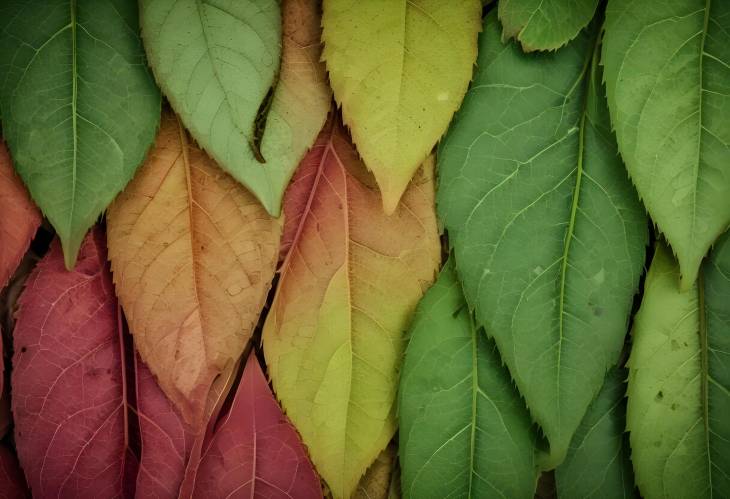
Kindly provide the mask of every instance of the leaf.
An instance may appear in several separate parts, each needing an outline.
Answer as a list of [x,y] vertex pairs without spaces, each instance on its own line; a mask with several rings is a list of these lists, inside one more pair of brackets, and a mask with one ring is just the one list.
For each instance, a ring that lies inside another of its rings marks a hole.
[[136,393],[137,397],[137,414],[139,423],[142,452],[136,482],[136,499],[148,498],[153,499],[178,497],[178,491],[183,480],[195,437],[191,429],[187,427],[157,384],[152,374],[144,363],[135,358]]
[[[282,265],[279,285],[263,331],[264,353],[277,396],[302,437],[319,472],[327,482],[335,499],[350,498],[364,472],[395,434],[395,409],[398,373],[404,345],[401,336],[418,301],[434,277],[440,261],[440,245],[434,209],[433,162],[428,160],[405,194],[400,208],[390,217],[382,212],[380,194],[337,119],[330,120],[293,179],[293,185],[314,178],[310,192],[291,188],[285,199],[285,213],[289,213],[288,205],[305,206],[287,258]],[[306,203],[298,198],[306,193]]]
[[254,353],[250,353],[241,381],[229,413],[217,425],[215,435],[205,450],[197,477],[195,497],[239,497],[274,498],[295,497],[303,499],[323,497],[318,478],[295,429],[283,414],[272,394]]
[[730,406],[730,316],[727,306],[730,294],[730,240],[722,237],[701,270],[699,281],[685,292],[678,288],[679,269],[667,247],[658,245],[646,280],[644,296],[632,330],[633,345],[629,362],[627,427],[630,432],[632,460],[638,486],[644,498],[697,498],[730,497],[730,421],[727,417]]
[[[0,140],[0,214],[0,242],[0,290],[6,285],[27,250],[34,235],[41,221],[40,213],[29,198],[26,190],[18,177],[14,173],[9,156],[4,144]],[[2,390],[2,384],[0,380],[0,393]],[[0,341],[0,358],[2,345]]]
[[503,0],[498,3],[498,15],[503,27],[503,39],[513,38],[520,42],[522,49],[528,52],[538,50],[557,50],[576,37],[580,31],[588,25],[593,17],[599,2],[595,0]]
[[700,263],[714,241],[730,225],[730,124],[726,118],[730,110],[730,6],[727,2],[702,2],[687,0],[668,2],[659,0],[637,3],[626,0],[611,0],[607,6],[603,55],[609,108],[619,147],[630,175],[653,220],[666,238],[679,260],[683,288],[689,288],[696,278]]
[[440,149],[438,207],[454,248],[456,267],[463,284],[466,300],[475,310],[477,325],[482,325],[495,342],[533,416],[550,443],[550,456],[541,464],[550,469],[562,461],[587,408],[600,389],[607,369],[615,363],[623,344],[633,297],[642,271],[647,240],[647,222],[637,197],[626,177],[610,129],[596,61],[595,29],[580,34],[572,43],[555,53],[525,55],[514,42],[502,46],[493,13],[482,36],[476,78]]
[[56,230],[64,249],[66,268],[72,269],[85,234],[133,175],[153,141],[159,123],[160,95],[147,69],[138,30],[136,3],[132,0],[5,0],[0,8],[0,74],[4,75],[0,89],[0,104],[3,110],[3,130],[18,172],[28,187],[33,198]]
[[387,214],[393,213],[414,174],[446,129],[453,114],[458,108],[467,89],[476,55],[477,35],[481,28],[482,3],[478,0],[459,0],[448,2],[437,0],[381,0],[362,2],[347,0],[323,0],[323,54],[336,100],[342,108],[345,124],[350,128],[354,142],[367,167],[374,175],[383,197],[383,206]]
[[165,112],[155,147],[135,178],[108,210],[109,251],[117,294],[127,316],[137,349],[165,393],[193,428],[202,428],[207,397],[214,380],[237,361],[249,339],[265,301],[275,269],[280,233],[279,221],[269,217],[251,195],[189,141],[184,130],[173,115]]
[[403,497],[416,499],[424,497],[482,498],[492,497],[533,499],[538,476],[534,448],[537,435],[527,410],[493,344],[482,331],[475,328],[455,273],[452,259],[446,264],[436,283],[421,301],[410,329],[410,338],[403,367],[399,395],[400,445]]
[[558,497],[566,499],[577,498],[591,499],[632,498],[636,497],[628,440],[625,430],[626,411],[625,388],[626,369],[614,368],[607,375],[601,390],[587,411],[573,438],[566,460],[555,470]]
[[96,229],[89,234],[80,250],[77,264],[73,272],[66,271],[61,247],[56,240],[30,277],[20,301],[14,338],[12,383],[15,438],[19,459],[35,497],[121,497],[125,449],[125,419],[124,380],[118,309],[110,274],[107,266],[103,231]]
[[[260,109],[265,109],[267,96],[276,82],[281,57],[282,19],[279,2],[275,0],[141,0],[140,15],[145,48],[158,83],[174,109],[197,142],[223,168],[252,191],[271,214],[278,215],[281,195],[299,158],[316,134],[317,122],[321,126],[326,110],[320,108],[326,91],[321,88],[322,70],[314,63],[299,74],[294,67],[302,60],[312,61],[317,46],[304,49],[291,42],[314,39],[316,29],[309,12],[303,13],[305,4],[287,3],[287,30],[291,39],[286,41],[289,58],[283,62],[281,76],[282,88],[277,90],[271,104],[271,133],[265,133],[264,164],[256,159],[257,146],[254,139]],[[296,12],[302,16],[297,20],[307,27],[295,32],[291,15]],[[293,136],[293,126],[301,127],[301,135]],[[296,110],[289,107],[294,101],[297,106]],[[308,0],[305,7],[312,8]]]
[[0,499],[23,499],[31,497],[16,457],[11,450],[0,443]]
[[[361,479],[351,499],[390,499],[394,488],[394,481],[397,477],[397,446],[391,443],[379,454],[377,458],[370,466],[365,474]],[[396,495],[395,499],[400,495]]]

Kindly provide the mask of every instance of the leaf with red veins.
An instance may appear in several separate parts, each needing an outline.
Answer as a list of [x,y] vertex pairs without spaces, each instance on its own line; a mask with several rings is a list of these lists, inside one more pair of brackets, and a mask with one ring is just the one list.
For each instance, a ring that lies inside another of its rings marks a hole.
[[25,187],[13,170],[10,157],[4,143],[0,140],[0,215],[0,263],[0,289],[5,286],[23,257],[41,221],[40,212],[30,199]]
[[198,472],[194,499],[232,497],[270,499],[290,498],[305,499],[322,499],[322,493],[319,480],[296,431],[284,414],[274,398],[256,357],[253,351],[249,356],[239,387],[230,410],[217,426],[213,437],[206,447]]
[[108,499],[121,497],[126,448],[125,391],[119,310],[107,261],[104,232],[97,228],[88,235],[81,249],[75,269],[69,273],[65,268],[63,255],[58,239],[31,275],[21,297],[13,339],[12,406],[15,419],[15,437],[19,460],[35,497],[101,497]]
[[0,443],[0,499],[20,499],[29,498],[30,494],[18,462],[17,458],[10,449]]
[[137,412],[142,446],[141,460],[137,477],[137,489],[136,499],[147,498],[153,499],[177,497],[187,466],[195,436],[183,420],[159,387],[152,374],[142,360],[137,358],[136,365]]

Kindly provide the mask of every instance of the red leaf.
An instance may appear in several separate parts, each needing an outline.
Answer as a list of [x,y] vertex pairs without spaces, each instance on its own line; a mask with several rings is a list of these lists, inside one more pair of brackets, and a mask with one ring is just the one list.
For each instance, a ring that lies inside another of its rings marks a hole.
[[17,459],[10,449],[0,444],[0,499],[18,499],[30,497],[30,496],[22,471],[19,466]]
[[321,498],[322,494],[319,480],[295,429],[283,414],[272,394],[254,353],[249,355],[242,379],[229,412],[220,422],[212,439],[207,446],[198,471],[194,498],[215,498],[230,497],[275,499],[296,497],[298,499]]
[[137,498],[176,498],[183,479],[195,436],[185,424],[170,402],[159,387],[153,376],[145,364],[139,358],[136,363],[137,408],[142,446],[141,460],[137,477]]
[[55,240],[50,251],[34,270],[21,297],[14,337],[12,384],[16,442],[19,458],[35,497],[94,497],[113,498],[121,496],[126,442],[124,371],[118,309],[107,261],[103,232],[97,228],[88,235],[81,249],[75,270],[67,273],[60,244]]

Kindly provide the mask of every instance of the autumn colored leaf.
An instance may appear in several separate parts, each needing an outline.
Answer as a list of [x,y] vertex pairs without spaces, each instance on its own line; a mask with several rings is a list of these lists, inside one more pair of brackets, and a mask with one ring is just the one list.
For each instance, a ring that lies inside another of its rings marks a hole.
[[138,473],[136,477],[136,499],[148,498],[152,499],[177,497],[180,486],[184,478],[195,436],[191,430],[184,422],[157,384],[152,374],[144,363],[136,359],[135,370],[137,403],[136,412],[138,418],[141,443],[141,455]]
[[160,94],[147,67],[138,30],[137,2],[133,0],[4,0],[0,5],[0,104],[2,108],[3,130],[14,160],[16,169],[28,187],[33,198],[55,229],[64,248],[66,267],[72,269],[85,234],[134,174],[152,143],[159,123]]
[[378,457],[370,466],[365,474],[361,479],[351,499],[397,499],[400,497],[399,490],[399,483],[400,475],[398,471],[397,448],[395,444],[391,443],[380,453]]
[[[4,144],[0,140],[0,214],[0,242],[0,290],[6,285],[26,251],[41,221],[40,213],[30,199],[24,186],[13,170],[9,154]],[[2,384],[0,380],[0,393],[2,390]]]
[[[317,121],[325,121],[320,101],[327,92],[321,85],[323,76],[315,58],[318,51],[317,45],[302,50],[298,43],[311,43],[317,39],[316,16],[313,12],[314,2],[287,2],[288,15],[301,16],[297,19],[284,20],[291,40],[287,44],[289,60],[282,63],[281,76],[284,88],[272,96],[282,56],[282,16],[280,2],[276,0],[225,0],[217,2],[201,2],[197,0],[141,0],[140,16],[145,47],[157,81],[180,118],[197,142],[224,169],[253,192],[271,214],[278,216],[282,194],[297,161],[315,137]],[[276,112],[270,124],[266,116]],[[266,144],[259,144],[263,135]]]
[[29,498],[30,494],[25,481],[22,470],[20,468],[17,458],[9,448],[0,443],[0,499],[20,499]]
[[57,239],[30,276],[21,299],[13,339],[12,403],[15,420],[15,438],[19,459],[35,497],[121,497],[126,442],[124,382],[119,311],[108,266],[103,232],[96,228],[87,237],[80,250],[76,268],[70,272],[66,271],[61,247]]
[[295,429],[283,414],[272,394],[253,350],[247,361],[239,387],[228,414],[217,424],[213,438],[206,447],[197,475],[195,498],[249,497],[254,498],[281,498],[314,499],[323,497],[318,478]]
[[392,213],[414,174],[445,131],[454,112],[458,109],[470,81],[477,51],[477,35],[481,28],[482,6],[480,0],[373,0],[369,1],[323,0],[323,52],[335,98],[342,109],[344,121],[351,131],[353,140],[366,165],[373,173],[382,194],[382,201],[386,213]]
[[212,160],[190,142],[185,131],[172,114],[165,112],[155,147],[133,181],[111,206],[108,213],[108,243],[117,294],[126,314],[137,349],[163,390],[191,426],[198,428],[203,425],[206,402],[214,380],[237,361],[250,337],[266,298],[275,269],[280,235],[280,223],[269,216],[246,189],[217,167]]
[[[339,120],[331,119],[295,175],[292,186],[285,198],[285,215],[294,210],[303,210],[293,236],[287,234],[292,246],[282,266],[278,288],[263,330],[264,351],[275,391],[285,410],[298,429],[320,474],[324,477],[336,499],[349,498],[363,474],[392,437],[396,429],[395,413],[398,373],[404,346],[403,335],[418,300],[433,280],[440,263],[440,244],[434,208],[433,159],[429,159],[406,191],[400,207],[389,217],[383,213],[380,195],[371,175],[366,171]],[[300,182],[312,187],[305,189],[297,187]]]

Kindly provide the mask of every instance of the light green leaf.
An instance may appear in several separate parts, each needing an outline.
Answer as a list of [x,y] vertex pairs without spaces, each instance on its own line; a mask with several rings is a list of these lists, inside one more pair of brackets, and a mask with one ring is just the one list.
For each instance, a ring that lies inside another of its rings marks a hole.
[[566,460],[557,468],[555,473],[558,497],[562,499],[623,499],[636,497],[633,475],[629,453],[628,436],[625,432],[626,410],[625,389],[626,369],[616,368],[608,372],[600,392],[587,411],[573,438]]
[[637,484],[644,498],[698,499],[730,497],[730,362],[730,239],[723,236],[704,265],[698,282],[684,292],[678,287],[679,269],[668,249],[662,245],[658,246],[646,281],[643,300],[632,331],[633,345],[629,362],[628,410],[627,419]]
[[135,0],[4,0],[0,5],[0,72],[1,78],[0,101],[3,111],[3,132],[11,151],[16,169],[28,187],[33,198],[54,227],[62,243],[67,267],[73,267],[79,247],[88,229],[131,178],[153,142],[160,117],[160,95],[146,67],[142,45],[138,35],[137,10]]
[[514,38],[519,41],[524,51],[545,50],[555,50],[563,46],[578,35],[579,31],[587,26],[593,17],[599,0],[501,0],[498,4],[498,15],[503,27],[503,35],[505,39]]
[[410,333],[411,337],[406,353],[399,392],[400,446],[403,497],[415,499],[508,497],[515,498],[533,498],[537,479],[534,446],[537,436],[526,408],[501,361],[492,341],[482,331],[475,328],[454,272],[453,262],[449,260],[436,282],[419,304]]
[[684,289],[695,281],[701,261],[714,241],[730,224],[730,66],[730,2],[697,0],[649,0],[638,2],[631,0],[610,0],[607,8],[603,54],[608,103],[620,150],[632,179],[652,218],[664,235],[678,257]]
[[382,194],[384,210],[389,214],[393,212],[412,177],[446,129],[453,114],[458,108],[467,89],[476,57],[477,34],[481,30],[481,0],[323,0],[323,25],[324,56],[335,98],[342,109],[345,124],[350,128],[353,140],[368,169],[372,171]]
[[[255,132],[259,110],[265,110],[265,100],[274,85],[280,66],[282,30],[280,6],[278,0],[140,0],[140,17],[145,48],[157,81],[183,123],[197,141],[221,166],[257,196],[270,214],[278,215],[283,191],[291,175],[290,163],[274,159],[270,165],[266,156],[257,159]],[[276,115],[277,129],[273,134],[280,134],[279,126],[287,127]]]
[[559,52],[525,55],[514,42],[502,46],[494,13],[489,16],[482,36],[475,80],[439,151],[439,174],[438,208],[450,237],[467,301],[475,310],[477,321],[494,339],[533,416],[545,432],[551,447],[551,458],[542,464],[552,468],[561,462],[587,408],[600,389],[607,369],[616,362],[625,337],[629,312],[643,264],[647,234],[647,221],[617,154],[615,142],[610,130],[595,57],[595,29],[583,33]]

